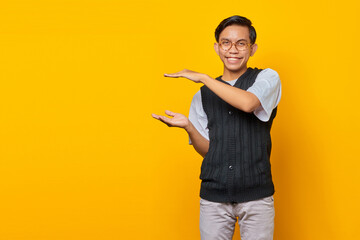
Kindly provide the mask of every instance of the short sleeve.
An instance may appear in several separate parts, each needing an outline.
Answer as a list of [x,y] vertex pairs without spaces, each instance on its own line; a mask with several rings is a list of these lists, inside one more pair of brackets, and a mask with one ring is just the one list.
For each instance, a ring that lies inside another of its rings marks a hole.
[[280,100],[281,96],[281,84],[279,76],[277,72],[269,68],[268,68],[261,71],[258,75],[254,83],[247,91],[252,93],[257,96],[261,104],[257,109],[255,109],[254,113],[260,120],[265,122],[269,120],[271,116],[273,110],[278,104]]
[[[209,140],[209,131],[207,127],[208,123],[207,115],[206,114],[203,108],[201,97],[201,91],[199,90],[194,96],[191,103],[189,114],[189,119],[190,121],[201,135],[208,140]],[[193,144],[192,143],[189,137],[189,144]]]

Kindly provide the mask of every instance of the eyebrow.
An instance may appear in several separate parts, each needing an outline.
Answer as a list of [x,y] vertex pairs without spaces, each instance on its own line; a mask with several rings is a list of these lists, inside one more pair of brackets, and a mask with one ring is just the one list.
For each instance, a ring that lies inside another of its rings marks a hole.
[[[225,40],[232,41],[230,39],[226,38],[222,38],[219,40]],[[248,41],[245,39],[240,39],[235,42],[240,41]]]

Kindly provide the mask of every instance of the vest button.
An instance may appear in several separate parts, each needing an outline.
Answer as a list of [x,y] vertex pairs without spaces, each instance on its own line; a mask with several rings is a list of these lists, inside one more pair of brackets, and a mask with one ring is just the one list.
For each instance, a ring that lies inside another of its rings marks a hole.
[[228,112],[229,115],[233,115],[233,113],[230,109]]
[[230,164],[229,169],[232,170],[233,168],[232,164],[231,166]]

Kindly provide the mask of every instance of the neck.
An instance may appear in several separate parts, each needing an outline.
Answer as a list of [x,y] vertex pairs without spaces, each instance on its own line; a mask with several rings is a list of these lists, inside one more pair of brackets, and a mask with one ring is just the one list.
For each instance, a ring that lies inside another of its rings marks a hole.
[[246,66],[240,70],[235,72],[227,70],[228,69],[224,69],[223,75],[222,78],[223,81],[230,81],[236,79],[237,79],[246,72],[247,68],[247,66]]

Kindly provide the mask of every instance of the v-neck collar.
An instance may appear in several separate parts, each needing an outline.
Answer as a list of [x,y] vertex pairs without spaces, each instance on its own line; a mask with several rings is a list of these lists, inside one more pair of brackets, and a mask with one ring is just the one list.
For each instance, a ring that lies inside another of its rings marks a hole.
[[[247,77],[250,73],[252,68],[249,67],[236,81],[233,86],[238,85],[241,81],[242,80]],[[228,83],[228,81],[221,80],[223,79],[220,77],[224,76],[222,75],[217,78],[216,79],[222,82],[231,86],[232,85]],[[233,81],[232,79],[231,81]]]

